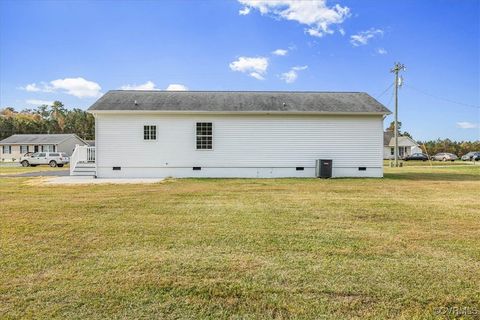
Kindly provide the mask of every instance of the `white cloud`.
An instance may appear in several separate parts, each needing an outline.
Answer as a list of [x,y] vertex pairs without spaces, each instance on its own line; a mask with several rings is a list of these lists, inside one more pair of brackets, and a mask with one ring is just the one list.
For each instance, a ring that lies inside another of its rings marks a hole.
[[98,97],[102,94],[100,93],[101,88],[99,84],[95,82],[87,80],[81,77],[76,78],[70,78],[60,79],[54,80],[50,82],[54,91],[63,91],[67,94],[80,98],[89,97]]
[[250,13],[250,9],[249,7],[246,7],[242,8],[240,11],[239,9],[239,14],[242,15],[248,15]]
[[69,78],[53,80],[49,84],[42,82],[38,85],[35,83],[29,84],[21,88],[30,92],[63,92],[67,94],[75,96],[79,98],[90,97],[98,97],[102,94],[100,93],[101,88],[99,84],[95,82],[87,80],[81,77],[76,78]]
[[185,85],[179,84],[169,84],[167,88],[165,89],[168,91],[188,91],[188,89]]
[[258,80],[265,80],[265,78],[260,74],[256,72],[251,72],[249,75],[254,78]]
[[32,84],[28,84],[24,87],[22,87],[20,88],[29,92],[38,92],[42,90],[41,88],[36,85],[38,84],[33,83]]
[[478,124],[465,121],[466,122],[458,122],[456,123],[458,128],[465,129],[473,129],[478,127]]
[[[135,85],[137,84],[129,85],[124,85],[119,89],[124,90],[148,90],[152,91],[163,90],[161,89],[156,87],[155,83],[151,81],[148,81],[143,84]],[[179,84],[169,84],[165,90],[170,91],[187,91],[188,89],[185,85]]]
[[124,90],[161,90],[155,87],[157,86],[151,81],[147,81],[147,82],[143,84],[137,85],[136,84],[132,85],[126,84],[128,85],[124,85],[119,89]]
[[375,51],[379,54],[382,55],[384,55],[388,53],[387,50],[386,50],[383,48],[379,48]]
[[259,80],[264,80],[264,74],[266,73],[268,66],[268,59],[264,57],[239,57],[237,60],[230,63],[229,66],[231,70],[249,74],[252,77]]
[[283,56],[287,55],[288,51],[289,50],[283,49],[277,49],[273,51],[272,54],[275,55],[279,56]]
[[296,81],[298,77],[298,71],[306,70],[309,67],[305,65],[306,66],[296,66],[292,68],[287,72],[281,74],[280,77],[283,80],[287,83],[292,83]]
[[345,30],[343,28],[339,28],[339,32],[343,37],[346,33]]
[[312,0],[308,1],[288,0],[237,0],[246,7],[239,13],[244,15],[245,9],[257,9],[263,15],[269,14],[277,19],[281,19],[295,21],[301,24],[308,26],[305,30],[310,36],[321,37],[335,32],[329,27],[334,24],[341,24],[344,20],[350,16],[350,10],[347,6],[343,7],[337,4],[333,6],[327,6],[327,0]]
[[32,105],[40,106],[41,105],[53,105],[53,101],[42,100],[34,99],[33,99],[26,100],[26,103]]
[[366,31],[362,31],[355,35],[351,35],[350,38],[350,43],[354,46],[359,46],[368,44],[369,41],[375,37],[384,35],[384,31],[380,29],[376,29],[372,28]]

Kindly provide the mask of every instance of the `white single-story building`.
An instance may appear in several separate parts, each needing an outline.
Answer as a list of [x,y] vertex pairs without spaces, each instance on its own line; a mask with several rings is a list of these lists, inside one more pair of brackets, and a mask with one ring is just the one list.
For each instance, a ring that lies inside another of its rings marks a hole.
[[[332,160],[332,177],[383,177],[383,119],[390,111],[366,93],[320,92],[225,92],[193,91],[128,91],[117,90],[108,92],[88,109],[95,117],[95,165],[96,176],[105,178],[148,177],[315,177],[316,159]],[[78,159],[79,165],[85,169],[85,160],[75,154],[71,159]],[[73,172],[77,164],[72,162]]]
[[[421,153],[423,152],[420,146],[411,138],[407,136],[403,136],[399,135],[398,138],[398,154],[399,158],[403,158],[416,153]],[[394,132],[388,130],[384,132],[384,156],[383,154],[384,159],[389,160],[394,159],[395,141],[394,136]]]
[[71,155],[77,144],[78,145],[87,145],[87,143],[74,134],[15,134],[0,141],[0,161],[18,161],[26,152],[63,152]]

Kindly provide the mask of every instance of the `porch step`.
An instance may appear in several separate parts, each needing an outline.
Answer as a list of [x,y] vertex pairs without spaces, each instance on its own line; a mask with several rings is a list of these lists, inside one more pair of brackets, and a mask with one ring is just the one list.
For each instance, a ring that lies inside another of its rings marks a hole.
[[78,162],[75,167],[71,175],[78,176],[92,176],[92,177],[96,175],[95,167],[95,163],[87,162]]
[[96,171],[91,171],[79,172],[73,171],[71,174],[71,176],[87,176],[94,177],[96,175],[95,172]]
[[77,167],[72,171],[75,172],[79,172],[77,173],[86,172],[95,172],[95,169],[93,168],[81,168],[83,167],[79,168]]
[[78,162],[76,165],[76,167],[88,167],[93,168],[95,167],[95,163],[87,162]]
[[95,151],[95,147],[85,146],[81,146],[77,145],[70,159],[71,163],[70,164],[71,168],[70,175],[75,176],[86,176],[95,177],[96,175]]

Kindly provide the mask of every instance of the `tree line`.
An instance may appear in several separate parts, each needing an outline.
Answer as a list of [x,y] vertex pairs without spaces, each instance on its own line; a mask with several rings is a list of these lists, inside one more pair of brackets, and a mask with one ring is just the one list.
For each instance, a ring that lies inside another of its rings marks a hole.
[[422,141],[417,141],[423,151],[428,153],[428,155],[433,155],[437,153],[443,152],[452,153],[460,157],[471,151],[476,151],[480,152],[480,141],[453,141],[449,139],[436,139],[438,140]]
[[[437,153],[444,152],[451,153],[455,154],[460,157],[469,152],[474,151],[480,151],[480,140],[474,141],[453,141],[447,138],[448,139],[441,139],[426,141],[416,141],[420,146],[423,152],[429,155],[433,155]],[[403,136],[407,136],[413,139],[409,133],[405,131],[401,132],[402,122],[398,121],[398,129],[399,135]],[[389,126],[386,130],[394,132],[394,122],[392,121]]]
[[19,112],[9,107],[0,110],[0,140],[15,134],[51,134],[74,133],[84,140],[94,140],[95,128],[95,124],[94,117],[90,114],[83,110],[76,108],[70,110],[66,109],[63,103],[59,101],[55,101],[51,106],[43,105],[35,109],[25,109]]

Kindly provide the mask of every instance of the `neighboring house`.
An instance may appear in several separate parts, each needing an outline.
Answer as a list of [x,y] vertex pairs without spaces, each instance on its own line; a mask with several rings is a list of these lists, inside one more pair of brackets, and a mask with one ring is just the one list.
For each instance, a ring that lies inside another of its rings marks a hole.
[[[403,136],[399,135],[398,138],[398,154],[399,158],[403,158],[410,155],[414,153],[421,153],[423,152],[420,146],[411,138],[407,136]],[[393,131],[388,131],[388,130],[384,132],[384,159],[388,160],[390,159],[394,159],[395,142],[394,133]]]
[[[95,116],[96,140],[96,162],[94,166],[98,177],[314,177],[316,159],[333,159],[333,177],[383,177],[382,145],[383,119],[390,111],[366,93],[303,92],[236,92],[166,91],[109,91],[87,110]],[[78,159],[81,164],[86,159]],[[75,169],[76,163],[70,163]]]
[[86,143],[75,134],[15,134],[5,139],[0,141],[0,161],[11,161],[13,160],[18,161],[26,152],[64,152],[71,155],[76,145],[86,145]]

